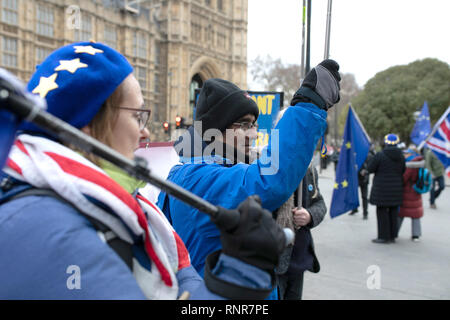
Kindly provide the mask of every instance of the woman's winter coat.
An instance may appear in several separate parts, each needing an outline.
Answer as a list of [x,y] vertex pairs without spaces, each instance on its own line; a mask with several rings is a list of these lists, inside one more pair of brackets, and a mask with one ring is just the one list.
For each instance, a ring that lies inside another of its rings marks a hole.
[[403,174],[405,170],[405,159],[400,149],[395,146],[389,146],[389,145],[375,155],[370,162],[368,167],[369,173],[375,173],[369,201],[373,205],[386,207],[401,206],[403,199]]
[[418,156],[407,162],[407,163],[407,168],[403,176],[403,181],[404,185],[403,192],[403,201],[399,214],[400,217],[419,218],[423,217],[423,212],[422,195],[416,192],[413,187],[418,178],[418,174],[419,168],[412,168],[408,167],[409,162],[424,162],[422,156]]

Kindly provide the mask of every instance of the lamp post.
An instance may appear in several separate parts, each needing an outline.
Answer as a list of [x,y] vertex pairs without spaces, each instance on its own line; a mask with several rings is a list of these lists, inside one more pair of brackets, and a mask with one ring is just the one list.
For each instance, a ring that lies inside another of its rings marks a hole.
[[325,40],[325,46],[324,59],[328,59],[329,57],[330,38],[331,20],[332,0],[328,0],[327,17],[326,31]]
[[308,0],[307,3],[307,34],[306,53],[305,72],[304,71],[305,77],[310,70],[310,43],[311,15],[311,0]]
[[[332,0],[328,0],[327,12],[326,29],[324,52],[324,59],[329,59],[330,43],[331,21],[332,4]],[[337,149],[338,133],[338,110],[337,105],[334,109],[334,143]]]

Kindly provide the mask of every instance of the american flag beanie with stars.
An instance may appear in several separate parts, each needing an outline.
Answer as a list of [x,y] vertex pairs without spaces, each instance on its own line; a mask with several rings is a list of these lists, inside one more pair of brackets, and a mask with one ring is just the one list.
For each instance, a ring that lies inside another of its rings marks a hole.
[[[98,112],[106,100],[133,70],[133,68],[124,56],[117,51],[101,43],[89,42],[78,42],[61,47],[50,54],[36,69],[27,86],[27,90],[46,99],[48,112],[77,128],[81,128],[87,125]],[[24,131],[42,133],[42,129],[29,122],[24,122],[19,129]]]

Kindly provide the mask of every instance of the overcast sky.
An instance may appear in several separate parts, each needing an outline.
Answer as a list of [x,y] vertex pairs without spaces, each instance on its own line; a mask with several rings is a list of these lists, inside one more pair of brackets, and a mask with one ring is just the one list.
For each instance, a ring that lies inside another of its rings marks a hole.
[[[362,86],[377,73],[395,65],[405,65],[416,60],[431,57],[450,63],[450,0],[333,0],[332,7],[330,49],[330,58],[335,59],[341,66],[340,72],[354,74],[358,85]],[[302,0],[248,0],[248,61],[255,59],[259,55],[264,56],[269,55],[273,58],[280,58],[286,63],[301,64]],[[327,8],[328,0],[312,0],[311,35],[311,68],[324,59],[324,52]],[[258,90],[251,82],[251,77],[249,73],[249,89]]]

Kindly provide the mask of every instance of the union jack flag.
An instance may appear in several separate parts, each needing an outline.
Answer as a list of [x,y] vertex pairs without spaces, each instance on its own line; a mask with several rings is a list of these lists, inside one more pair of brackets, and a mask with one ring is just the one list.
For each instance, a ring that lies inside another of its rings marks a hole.
[[441,117],[435,125],[432,132],[429,137],[422,145],[424,144],[433,151],[438,158],[443,164],[445,166],[447,175],[450,177],[450,107],[448,107],[445,113]]

